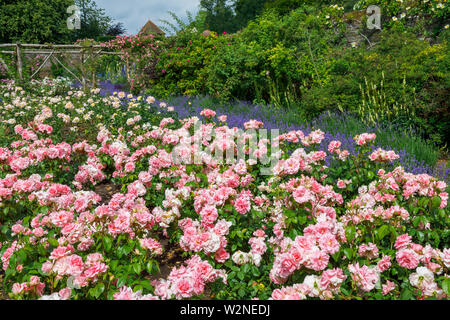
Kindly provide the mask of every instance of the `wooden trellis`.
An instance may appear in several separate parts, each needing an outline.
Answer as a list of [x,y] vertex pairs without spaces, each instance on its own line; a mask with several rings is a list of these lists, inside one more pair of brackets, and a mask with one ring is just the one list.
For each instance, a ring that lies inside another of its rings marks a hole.
[[[33,72],[31,79],[35,77],[48,61],[53,61],[60,65],[73,77],[81,83],[85,87],[89,81],[88,76],[83,67],[78,70],[81,76],[79,77],[66,65],[67,63],[63,57],[68,54],[81,56],[81,66],[85,65],[89,60],[94,59],[102,55],[123,55],[122,52],[107,51],[107,48],[99,45],[65,45],[25,44],[15,43],[17,44],[0,44],[0,53],[15,55],[17,73],[20,80],[23,80],[23,59],[22,54],[33,55],[44,55],[45,57],[43,62],[38,69]],[[8,70],[7,66],[0,57],[0,63]],[[95,85],[95,75],[94,75],[90,85]]]

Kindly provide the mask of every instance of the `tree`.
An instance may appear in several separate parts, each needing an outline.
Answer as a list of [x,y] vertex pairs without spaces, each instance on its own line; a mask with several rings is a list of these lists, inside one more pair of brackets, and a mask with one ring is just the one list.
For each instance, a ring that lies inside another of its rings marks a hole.
[[230,4],[227,0],[200,0],[200,8],[206,12],[205,20],[206,28],[219,33],[228,32],[234,32],[238,30],[238,27],[235,23],[234,15],[231,2]]
[[266,0],[201,0],[200,5],[201,9],[199,13],[205,14],[205,28],[221,33],[225,31],[230,32],[235,32],[247,26],[248,22],[254,19],[263,11]]
[[73,5],[73,0],[0,0],[0,42],[7,43],[13,42],[34,43],[57,42],[68,42],[70,39],[70,31],[67,27],[67,19],[69,15],[66,11],[69,6]]
[[286,15],[291,11],[296,9],[304,5],[308,5],[318,7],[325,5],[336,4],[342,5],[343,0],[266,0],[265,5],[265,9],[273,9],[281,15]]
[[253,20],[262,12],[265,5],[265,1],[261,0],[235,0],[233,5],[235,13],[235,23],[239,30],[246,27],[249,21]]
[[73,33],[72,38],[73,40],[90,38],[88,39],[95,39],[102,36],[106,35],[110,27],[111,19],[105,14],[105,10],[97,7],[95,1],[91,0],[75,0],[75,4],[80,8],[81,28]]
[[[105,14],[104,9],[98,8],[94,0],[0,0],[0,42],[47,43],[67,43],[72,42],[78,39],[87,38],[96,39],[109,33],[122,34],[126,31],[121,23],[111,24],[111,19]],[[67,20],[74,13],[68,13],[67,9],[75,4],[80,8],[81,29],[70,30],[67,24]]]
[[126,29],[123,24],[124,23],[119,22],[118,23],[112,24],[109,27],[107,33],[108,36],[112,36],[114,37],[122,35],[126,33]]

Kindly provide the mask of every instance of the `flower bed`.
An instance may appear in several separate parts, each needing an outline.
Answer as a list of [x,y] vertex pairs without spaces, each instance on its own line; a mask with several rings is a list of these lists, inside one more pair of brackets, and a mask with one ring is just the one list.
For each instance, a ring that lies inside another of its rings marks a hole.
[[[416,298],[447,299],[449,288],[448,274],[450,259],[446,183],[426,174],[409,174],[399,165],[396,152],[372,149],[377,137],[372,133],[362,133],[353,138],[355,153],[348,152],[339,140],[330,141],[325,151],[317,149],[326,137],[320,129],[306,133],[299,130],[265,135],[263,122],[251,120],[244,123],[244,131],[227,125],[227,117],[217,115],[213,110],[202,110],[197,117],[176,118],[174,109],[149,97],[134,97],[121,93],[103,97],[94,89],[89,95],[78,90],[62,95],[50,95],[55,84],[42,84],[30,90],[24,90],[11,82],[0,87],[0,119],[2,123],[0,153],[0,248],[3,290],[13,299],[224,299],[406,299]],[[180,260],[164,276],[160,258],[168,247],[180,247]],[[99,184],[109,184],[121,189],[103,200],[94,190]],[[222,154],[235,161],[224,162]],[[325,158],[331,158],[330,166],[325,165]]]

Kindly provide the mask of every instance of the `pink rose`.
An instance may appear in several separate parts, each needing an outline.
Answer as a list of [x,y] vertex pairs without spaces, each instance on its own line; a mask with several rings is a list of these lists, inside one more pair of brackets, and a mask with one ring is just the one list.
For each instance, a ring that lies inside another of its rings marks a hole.
[[413,251],[409,249],[402,249],[396,253],[396,259],[400,266],[410,269],[414,269],[418,266],[419,262],[419,256]]

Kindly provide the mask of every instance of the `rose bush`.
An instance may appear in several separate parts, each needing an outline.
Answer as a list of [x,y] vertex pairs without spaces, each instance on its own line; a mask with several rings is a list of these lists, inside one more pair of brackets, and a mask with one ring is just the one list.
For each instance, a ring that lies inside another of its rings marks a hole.
[[[425,174],[412,175],[395,163],[398,156],[393,151],[371,150],[377,135],[363,132],[353,138],[359,152],[352,154],[342,148],[340,141],[331,141],[327,152],[316,149],[325,136],[320,129],[309,132],[293,131],[266,137],[259,131],[265,124],[255,120],[245,123],[245,128],[229,128],[226,123],[227,117],[206,109],[198,116],[178,120],[171,107],[150,97],[136,97],[120,92],[103,98],[96,89],[87,94],[77,90],[53,96],[35,89],[25,90],[10,82],[0,87],[0,120],[2,124],[0,152],[0,249],[3,289],[12,299],[199,299],[206,297],[220,299],[446,299],[449,292],[448,274],[450,266],[448,196],[446,183]],[[182,260],[163,276],[160,256],[175,246],[180,247]],[[100,184],[113,184],[121,189],[103,200],[94,190]],[[220,155],[227,152],[245,157],[233,162],[221,161]],[[323,164],[327,155],[333,158],[330,167]]]

